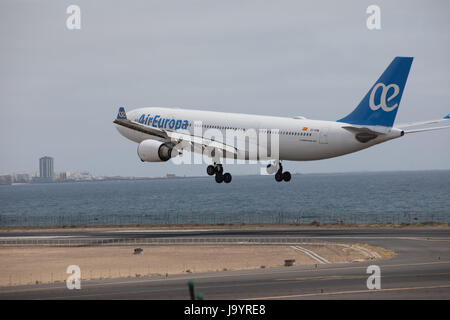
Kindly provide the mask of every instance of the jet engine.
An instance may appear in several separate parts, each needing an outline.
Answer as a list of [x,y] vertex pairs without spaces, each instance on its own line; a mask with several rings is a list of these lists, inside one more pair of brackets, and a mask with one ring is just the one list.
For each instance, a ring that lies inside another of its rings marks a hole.
[[137,152],[140,159],[144,162],[161,162],[168,161],[169,159],[178,155],[178,151],[169,143],[163,142],[158,141],[149,139],[150,140],[145,140],[141,142],[138,146]]

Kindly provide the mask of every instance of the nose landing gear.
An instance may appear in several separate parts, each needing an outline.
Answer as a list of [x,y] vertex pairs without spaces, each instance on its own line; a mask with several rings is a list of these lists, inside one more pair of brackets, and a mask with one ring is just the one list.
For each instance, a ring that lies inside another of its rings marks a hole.
[[215,181],[218,183],[223,183],[221,182],[230,183],[232,179],[232,177],[230,173],[223,173],[223,168],[222,164],[218,164],[214,163],[214,165],[209,165],[207,168],[207,174],[211,176],[214,175],[215,175]]

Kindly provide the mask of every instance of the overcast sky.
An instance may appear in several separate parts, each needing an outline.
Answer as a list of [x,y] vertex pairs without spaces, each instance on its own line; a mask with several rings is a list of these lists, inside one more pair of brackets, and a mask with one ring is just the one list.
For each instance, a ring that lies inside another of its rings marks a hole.
[[[281,116],[302,115],[310,119],[337,120],[352,111],[375,81],[395,56],[411,56],[415,57],[397,117],[396,123],[440,118],[450,112],[450,36],[449,1],[256,1],[245,0],[149,1],[33,1],[1,0],[0,5],[0,106],[0,174],[38,171],[38,158],[45,155],[55,157],[55,171],[88,171],[97,175],[159,176],[168,173],[192,175],[205,175],[205,165],[143,164],[137,157],[136,144],[119,135],[112,122],[120,105],[130,109],[147,106],[166,106]],[[333,159],[310,162],[285,162],[285,169],[296,173],[396,170],[450,169],[449,129],[434,132],[410,135],[349,155]],[[376,3],[381,9],[381,30],[368,30],[366,26],[366,7]],[[81,7],[81,30],[66,29],[67,8],[71,3]],[[234,174],[259,173],[259,167],[240,165],[228,169]]]

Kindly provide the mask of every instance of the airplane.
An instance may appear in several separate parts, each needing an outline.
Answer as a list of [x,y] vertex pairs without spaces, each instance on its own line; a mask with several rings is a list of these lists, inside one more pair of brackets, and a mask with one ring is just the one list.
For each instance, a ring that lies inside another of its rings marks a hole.
[[[308,161],[332,158],[362,150],[381,143],[413,133],[450,128],[450,113],[441,119],[393,125],[414,57],[395,57],[390,64],[352,112],[346,116],[335,121],[311,120],[299,115],[292,118],[271,116],[158,107],[141,108],[126,112],[121,106],[114,122],[119,133],[128,139],[138,143],[137,153],[142,162],[163,162],[182,154],[186,151],[204,154],[214,163],[207,166],[207,174],[214,177],[217,183],[231,183],[232,177],[230,173],[224,173],[222,160],[228,159],[253,160],[267,160],[266,172],[274,175],[277,182],[292,180],[290,171],[283,171],[282,161]],[[409,128],[442,122],[446,125],[415,129]],[[226,139],[227,135],[234,138],[230,140]],[[257,152],[250,152],[252,148]]]

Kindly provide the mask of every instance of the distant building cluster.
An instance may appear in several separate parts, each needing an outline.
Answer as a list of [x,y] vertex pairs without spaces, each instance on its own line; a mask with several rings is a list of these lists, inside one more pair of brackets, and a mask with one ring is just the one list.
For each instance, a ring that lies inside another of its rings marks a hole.
[[61,172],[59,174],[55,174],[54,165],[54,158],[46,156],[39,159],[39,173],[29,174],[28,173],[0,175],[0,185],[22,184],[31,183],[44,183],[63,182],[71,180],[93,180],[94,178],[89,173],[85,172],[79,174],[75,174],[71,175],[71,173],[67,171]]
[[[54,158],[47,156],[45,156],[39,159],[39,173],[30,174],[28,173],[14,174],[0,175],[0,185],[24,184],[31,183],[44,183],[67,182],[90,181],[124,180],[138,180],[155,179],[153,178],[147,178],[125,177],[118,176],[108,177],[96,177],[85,171],[73,173],[66,171],[55,173],[54,166]],[[168,174],[164,177],[159,178],[180,178],[173,174]]]

